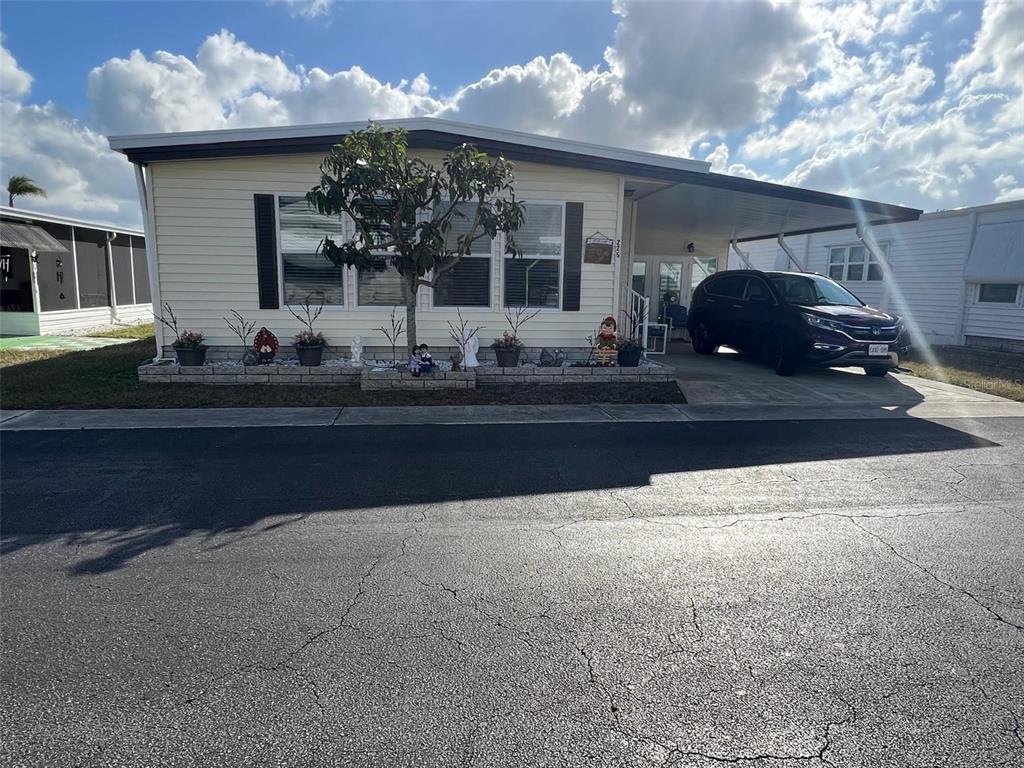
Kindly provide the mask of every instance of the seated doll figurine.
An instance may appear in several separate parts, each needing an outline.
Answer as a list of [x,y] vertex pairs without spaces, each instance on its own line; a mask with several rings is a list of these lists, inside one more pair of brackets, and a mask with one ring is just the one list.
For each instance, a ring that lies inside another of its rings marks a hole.
[[414,377],[419,377],[422,363],[422,360],[419,346],[412,348],[409,364],[409,369]]
[[429,351],[429,347],[425,343],[420,345],[420,355],[421,361],[420,366],[421,372],[428,374],[433,374],[433,367],[432,357]]

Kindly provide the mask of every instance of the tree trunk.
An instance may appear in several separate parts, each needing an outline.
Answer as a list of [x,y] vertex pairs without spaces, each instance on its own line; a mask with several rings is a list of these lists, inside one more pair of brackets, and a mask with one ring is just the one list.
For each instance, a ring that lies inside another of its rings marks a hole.
[[13,193],[9,193],[9,207],[14,207],[14,199],[15,197]]
[[418,345],[417,338],[416,311],[417,295],[419,284],[417,275],[414,273],[405,276],[408,280],[406,302],[406,323],[407,351]]

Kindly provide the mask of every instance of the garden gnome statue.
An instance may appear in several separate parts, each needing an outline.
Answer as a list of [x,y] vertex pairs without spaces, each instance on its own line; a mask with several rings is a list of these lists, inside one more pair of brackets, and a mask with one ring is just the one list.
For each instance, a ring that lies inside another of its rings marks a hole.
[[351,356],[351,363],[356,366],[362,365],[363,345],[361,336],[355,335],[352,340],[350,358]]
[[595,345],[595,358],[598,365],[607,366],[611,364],[616,355],[617,345],[616,337],[617,329],[617,323],[613,316],[608,316],[602,320]]
[[480,343],[475,333],[466,337],[464,335],[464,340],[465,358],[463,362],[464,369],[469,369],[479,367],[479,362],[477,358]]

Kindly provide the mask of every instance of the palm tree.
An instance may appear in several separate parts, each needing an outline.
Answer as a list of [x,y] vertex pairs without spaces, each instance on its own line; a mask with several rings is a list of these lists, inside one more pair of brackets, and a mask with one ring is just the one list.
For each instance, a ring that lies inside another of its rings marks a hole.
[[36,196],[47,197],[45,190],[35,184],[33,179],[26,176],[16,175],[10,177],[8,181],[7,188],[9,199],[9,206],[14,208],[14,201],[16,196]]

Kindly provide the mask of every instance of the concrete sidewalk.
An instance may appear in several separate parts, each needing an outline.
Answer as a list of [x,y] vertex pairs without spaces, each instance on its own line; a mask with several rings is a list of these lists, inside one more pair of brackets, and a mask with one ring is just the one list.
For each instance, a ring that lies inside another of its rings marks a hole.
[[687,405],[653,404],[464,406],[305,408],[118,409],[98,410],[0,411],[0,431],[115,429],[218,428],[257,427],[334,427],[380,425],[506,424],[624,422],[781,421],[852,419],[927,419],[1024,417],[1024,403],[997,400],[969,402],[925,402],[912,405],[802,405],[730,404]]

